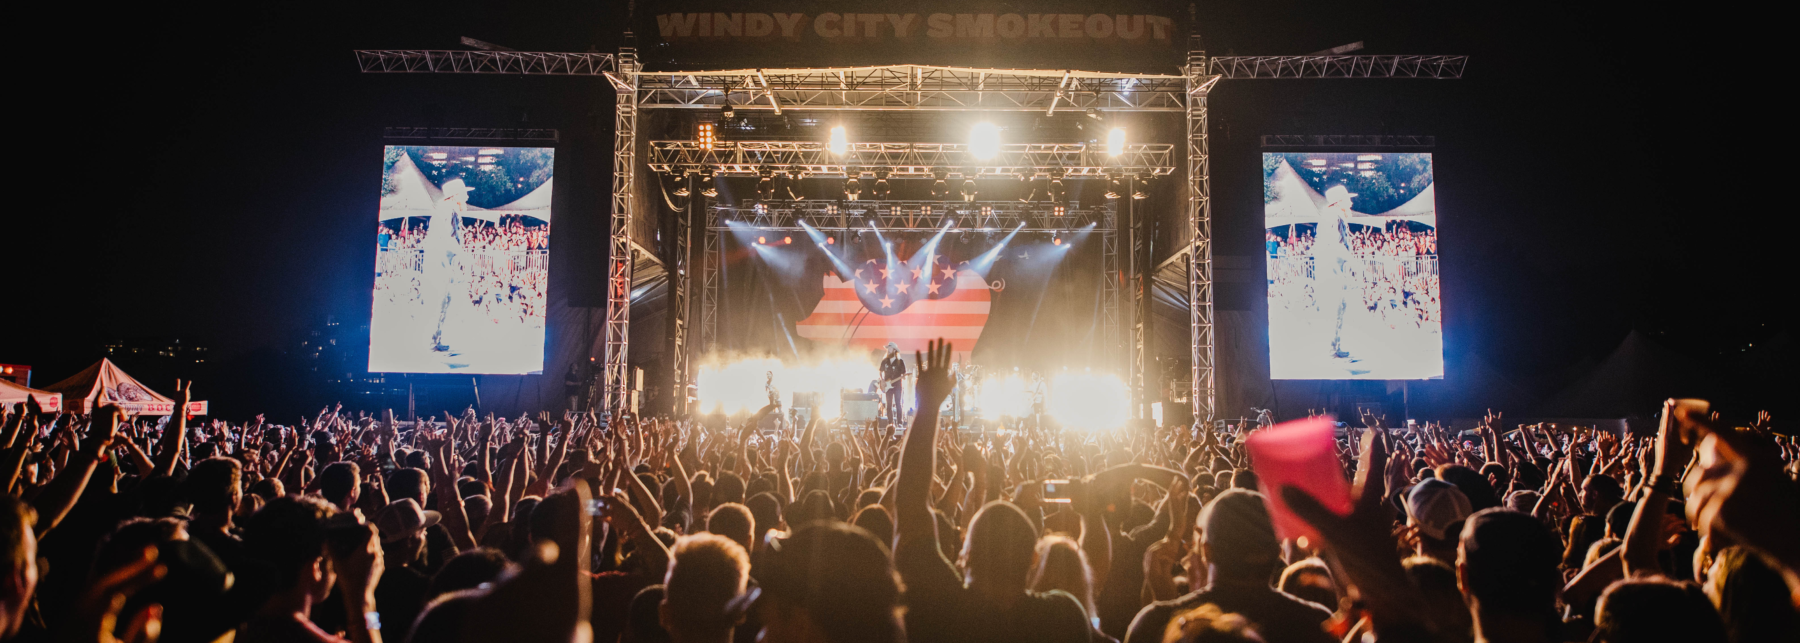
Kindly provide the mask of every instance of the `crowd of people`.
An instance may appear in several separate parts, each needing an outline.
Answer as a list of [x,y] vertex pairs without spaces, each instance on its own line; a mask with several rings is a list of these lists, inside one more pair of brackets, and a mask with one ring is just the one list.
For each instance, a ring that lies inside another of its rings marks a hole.
[[[386,641],[813,642],[1425,642],[1688,641],[1754,643],[1796,640],[1800,587],[1800,449],[1764,416],[1732,423],[1698,400],[1668,401],[1655,431],[1640,435],[1552,425],[1509,426],[1496,414],[1469,432],[1429,424],[1391,429],[1372,416],[1342,430],[1337,454],[1350,490],[1344,498],[1316,498],[1294,488],[1266,489],[1244,446],[1249,432],[1281,428],[1141,425],[1090,434],[1029,422],[1014,431],[975,434],[942,428],[937,410],[951,390],[951,347],[937,344],[918,360],[917,415],[908,426],[761,426],[776,404],[732,425],[594,414],[505,418],[465,411],[410,423],[332,408],[293,425],[133,418],[108,405],[87,416],[39,413],[35,406],[6,409],[0,469],[6,478],[0,639],[75,641]],[[1292,511],[1319,538],[1279,540],[1271,512]],[[182,409],[192,384],[172,395]]]
[[[1363,279],[1362,306],[1390,328],[1408,327],[1435,330],[1441,329],[1440,283],[1436,253],[1436,229],[1415,231],[1408,227],[1391,225],[1383,229],[1364,227],[1350,231],[1346,238],[1352,253],[1361,261],[1355,272]],[[1303,230],[1295,230],[1285,236],[1267,230],[1269,299],[1289,308],[1313,309],[1319,305],[1312,254],[1316,238]]]
[[[546,312],[548,225],[528,225],[524,217],[506,214],[497,222],[464,225],[459,232],[461,249],[455,261],[456,283],[466,285],[468,299],[481,319],[495,323],[543,324]],[[400,226],[384,222],[378,231],[378,240],[381,250],[375,287],[377,297],[385,297],[389,303],[436,304],[425,301],[424,269],[418,251],[423,249],[427,228],[408,226],[402,218]]]

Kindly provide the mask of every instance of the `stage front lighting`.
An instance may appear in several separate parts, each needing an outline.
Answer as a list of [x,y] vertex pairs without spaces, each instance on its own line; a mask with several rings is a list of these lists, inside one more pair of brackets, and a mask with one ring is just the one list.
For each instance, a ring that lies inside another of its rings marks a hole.
[[791,236],[787,236],[783,238],[783,243],[786,244],[791,244],[792,240]]
[[835,243],[835,237],[827,237],[826,243],[829,245],[834,245]]
[[1085,111],[1085,115],[1089,118],[1097,120],[1101,120],[1101,112],[1096,108],[1087,108]]
[[1106,154],[1110,157],[1116,157],[1122,154],[1125,148],[1126,138],[1126,132],[1124,128],[1120,128],[1114,127],[1108,133],[1106,144]]
[[700,149],[704,151],[710,151],[714,149],[715,145],[715,132],[713,123],[699,123],[697,130],[697,139]]
[[831,127],[827,147],[831,154],[841,156],[847,152],[848,146],[846,129],[841,125]]
[[766,237],[760,236],[757,239],[757,243],[760,244],[765,244],[766,242]]
[[861,191],[860,181],[853,174],[845,181],[844,188],[844,193],[847,200],[854,201],[858,199]]
[[982,122],[973,126],[970,137],[969,150],[971,156],[977,160],[988,160],[994,158],[999,153],[1001,144],[999,128],[992,123]]

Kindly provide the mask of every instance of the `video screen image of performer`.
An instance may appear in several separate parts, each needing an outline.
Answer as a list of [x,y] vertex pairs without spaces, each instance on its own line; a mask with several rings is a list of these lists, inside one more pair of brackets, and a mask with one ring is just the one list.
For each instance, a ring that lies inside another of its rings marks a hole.
[[1271,376],[1276,379],[1437,379],[1443,377],[1441,299],[1437,245],[1437,215],[1429,154],[1265,154],[1265,215]]
[[377,235],[378,250],[371,324],[370,371],[385,372],[526,374],[542,372],[548,278],[548,247],[552,176],[552,150],[537,148],[388,147]]

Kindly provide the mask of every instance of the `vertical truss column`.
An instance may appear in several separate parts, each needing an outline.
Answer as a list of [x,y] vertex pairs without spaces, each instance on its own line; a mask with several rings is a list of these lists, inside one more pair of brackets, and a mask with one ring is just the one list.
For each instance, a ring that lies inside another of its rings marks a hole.
[[701,190],[710,188],[710,184],[695,191],[695,198],[703,199],[701,207],[704,218],[701,287],[700,334],[700,349],[703,353],[717,350],[719,341],[717,328],[719,283],[722,254],[720,233],[714,229],[718,226],[718,213],[712,206],[711,198],[702,196]]
[[690,279],[692,219],[695,215],[695,205],[700,199],[694,194],[693,177],[685,176],[680,179],[688,183],[689,193],[684,211],[671,213],[673,230],[670,262],[666,263],[669,282],[669,339],[672,404],[670,409],[677,418],[686,414],[687,385],[691,376],[689,369],[690,346],[689,337],[690,293]]
[[1188,251],[1192,404],[1196,419],[1209,421],[1217,415],[1212,274],[1212,258],[1207,108],[1206,56],[1204,51],[1189,51],[1184,73],[1187,79],[1187,175],[1188,187],[1187,218],[1191,246]]
[[623,47],[617,60],[618,77],[614,79],[616,94],[615,135],[615,161],[612,184],[611,223],[608,260],[609,264],[607,314],[605,325],[605,365],[602,385],[605,389],[605,409],[615,411],[625,408],[629,400],[629,364],[628,359],[631,292],[633,280],[634,257],[630,234],[637,208],[635,204],[636,134],[638,117],[637,90],[639,64],[633,47]]
[[1148,417],[1147,404],[1146,371],[1149,367],[1149,350],[1148,327],[1150,311],[1148,306],[1150,257],[1147,251],[1149,243],[1146,227],[1147,216],[1140,212],[1133,195],[1138,188],[1136,177],[1130,177],[1118,199],[1126,204],[1130,254],[1128,262],[1129,277],[1127,283],[1131,296],[1129,350],[1129,367],[1127,381],[1132,393],[1132,416],[1139,419]]
[[1104,207],[1100,226],[1102,234],[1102,333],[1101,362],[1111,368],[1118,368],[1121,364],[1122,342],[1120,312],[1120,283],[1123,278],[1120,266],[1117,243],[1118,223],[1116,201],[1111,201]]

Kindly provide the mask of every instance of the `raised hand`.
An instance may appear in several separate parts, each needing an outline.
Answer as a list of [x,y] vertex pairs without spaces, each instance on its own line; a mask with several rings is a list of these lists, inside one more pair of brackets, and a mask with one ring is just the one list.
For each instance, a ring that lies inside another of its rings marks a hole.
[[952,345],[946,340],[940,339],[929,342],[927,352],[922,356],[915,350],[915,361],[919,369],[915,387],[919,408],[938,408],[951,392],[953,386],[949,372],[953,350]]

